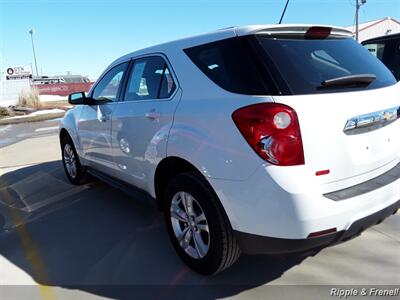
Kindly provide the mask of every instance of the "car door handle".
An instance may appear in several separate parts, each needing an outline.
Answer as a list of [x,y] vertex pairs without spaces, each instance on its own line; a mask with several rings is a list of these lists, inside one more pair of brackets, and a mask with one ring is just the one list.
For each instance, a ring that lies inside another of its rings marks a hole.
[[105,122],[109,120],[109,117],[106,115],[102,115],[99,117],[99,121],[101,122]]
[[147,118],[154,121],[154,120],[158,120],[160,118],[160,114],[157,112],[152,110],[152,111],[146,113],[145,116]]
[[109,116],[107,114],[103,113],[99,105],[97,107],[97,118],[99,122],[107,122],[105,121],[109,120]]

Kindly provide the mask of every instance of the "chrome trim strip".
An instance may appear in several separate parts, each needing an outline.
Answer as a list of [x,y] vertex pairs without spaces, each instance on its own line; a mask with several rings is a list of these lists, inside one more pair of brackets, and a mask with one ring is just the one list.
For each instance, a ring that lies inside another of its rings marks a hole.
[[386,126],[400,118],[400,106],[387,109],[353,117],[347,121],[345,126],[343,130],[345,134],[350,135],[358,134],[372,131]]

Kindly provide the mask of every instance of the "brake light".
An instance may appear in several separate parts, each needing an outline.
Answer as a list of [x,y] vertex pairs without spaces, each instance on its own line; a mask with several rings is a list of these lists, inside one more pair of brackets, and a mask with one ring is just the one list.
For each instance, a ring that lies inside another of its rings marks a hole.
[[312,26],[314,27],[310,27],[306,32],[304,36],[305,39],[323,39],[328,37],[331,33],[332,28],[328,27]]
[[274,103],[262,103],[251,105],[237,110],[233,113],[232,117],[237,127],[248,143],[261,158],[272,164],[283,166],[301,165],[304,164],[304,157],[303,148],[297,114],[293,109],[286,105]]

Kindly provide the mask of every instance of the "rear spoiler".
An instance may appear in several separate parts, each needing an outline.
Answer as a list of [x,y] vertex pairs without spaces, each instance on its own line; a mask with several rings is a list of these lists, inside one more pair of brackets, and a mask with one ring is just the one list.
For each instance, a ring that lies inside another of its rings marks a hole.
[[264,26],[261,25],[257,26],[253,26],[236,30],[236,33],[238,36],[254,34],[275,35],[305,35],[311,32],[321,36],[322,32],[326,37],[330,36],[337,37],[353,37],[353,33],[345,28],[338,27],[334,27],[322,25],[286,25]]

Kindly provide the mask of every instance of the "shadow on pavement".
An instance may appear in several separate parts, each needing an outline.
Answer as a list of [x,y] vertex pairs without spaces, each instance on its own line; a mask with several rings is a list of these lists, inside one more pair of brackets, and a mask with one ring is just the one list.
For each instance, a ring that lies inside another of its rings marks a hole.
[[181,297],[205,299],[224,298],[267,283],[281,276],[285,271],[302,262],[305,256],[287,258],[260,256],[244,256],[231,268],[227,271],[212,277],[205,277],[192,272],[182,263],[173,250],[164,227],[162,214],[150,205],[145,205],[105,184],[95,181],[84,186],[76,187],[67,183],[60,160],[20,169],[6,174],[0,177],[0,215],[6,220],[0,223],[0,254],[33,277],[35,281],[41,284],[81,290],[111,298],[125,298],[149,296],[155,299]]

